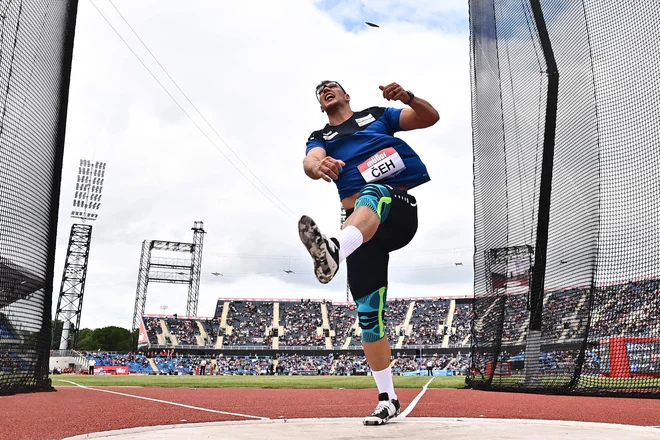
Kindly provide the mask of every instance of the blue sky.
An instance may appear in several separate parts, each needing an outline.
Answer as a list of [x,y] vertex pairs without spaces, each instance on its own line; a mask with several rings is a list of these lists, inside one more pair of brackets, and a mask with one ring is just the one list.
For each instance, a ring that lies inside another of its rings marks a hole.
[[468,34],[468,11],[467,0],[461,2],[447,1],[441,6],[419,2],[413,3],[409,2],[387,1],[378,3],[362,0],[321,0],[316,4],[319,9],[326,12],[337,20],[347,31],[354,32],[366,31],[372,28],[365,25],[365,20],[381,25],[391,22],[414,24],[427,28],[438,29],[450,34]]

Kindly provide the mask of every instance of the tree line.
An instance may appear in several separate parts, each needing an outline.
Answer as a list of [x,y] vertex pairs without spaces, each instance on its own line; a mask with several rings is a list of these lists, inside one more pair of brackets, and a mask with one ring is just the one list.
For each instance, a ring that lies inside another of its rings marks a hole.
[[[139,329],[132,333],[128,329],[116,326],[109,326],[95,329],[84,328],[79,330],[77,344],[73,347],[70,346],[67,348],[82,351],[97,351],[126,352],[135,350]],[[63,324],[61,321],[52,321],[53,337],[51,343],[51,349],[59,349],[61,335]]]

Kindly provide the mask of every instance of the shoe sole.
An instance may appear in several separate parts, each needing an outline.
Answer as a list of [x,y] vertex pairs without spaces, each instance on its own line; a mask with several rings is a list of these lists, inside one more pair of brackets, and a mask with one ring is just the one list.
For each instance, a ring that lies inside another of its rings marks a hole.
[[363,420],[363,424],[366,426],[374,426],[383,425],[387,423],[389,419],[385,420],[377,418],[372,418],[374,419],[367,419]]
[[392,419],[397,417],[400,413],[400,409],[393,415],[386,419],[381,419],[377,417],[373,417],[369,416],[364,419],[363,420],[363,424],[367,426],[375,426],[387,424]]
[[333,275],[328,263],[327,258],[328,252],[326,244],[318,227],[314,221],[309,216],[302,216],[298,223],[298,230],[300,239],[313,259],[315,276],[321,284],[326,284],[331,281]]

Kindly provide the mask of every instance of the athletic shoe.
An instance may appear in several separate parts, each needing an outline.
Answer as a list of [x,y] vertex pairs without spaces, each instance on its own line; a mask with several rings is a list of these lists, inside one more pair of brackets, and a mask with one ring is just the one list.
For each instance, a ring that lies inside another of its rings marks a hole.
[[399,415],[401,411],[401,408],[398,399],[389,399],[387,391],[379,394],[379,402],[373,413],[363,419],[363,425],[381,425],[386,423],[391,419]]
[[315,275],[319,281],[323,284],[330,282],[337,272],[339,268],[339,242],[334,238],[327,239],[320,231],[315,222],[309,216],[302,216],[298,224],[299,235],[302,242],[312,257],[314,262]]

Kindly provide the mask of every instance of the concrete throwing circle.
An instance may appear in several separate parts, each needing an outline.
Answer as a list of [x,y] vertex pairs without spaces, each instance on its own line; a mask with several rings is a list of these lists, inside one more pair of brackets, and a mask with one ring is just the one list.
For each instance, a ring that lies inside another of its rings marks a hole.
[[66,438],[65,440],[100,439],[123,440],[180,440],[184,438],[220,438],[228,440],[259,439],[269,438],[273,440],[298,438],[327,439],[397,439],[417,437],[424,438],[462,438],[498,440],[565,438],[592,440],[634,438],[639,440],[660,438],[660,429],[654,427],[584,422],[539,420],[468,418],[436,418],[414,417],[393,420],[382,426],[364,426],[360,418],[279,419],[251,421],[239,421],[181,424],[127,429],[88,434]]

